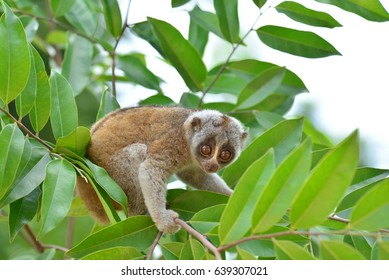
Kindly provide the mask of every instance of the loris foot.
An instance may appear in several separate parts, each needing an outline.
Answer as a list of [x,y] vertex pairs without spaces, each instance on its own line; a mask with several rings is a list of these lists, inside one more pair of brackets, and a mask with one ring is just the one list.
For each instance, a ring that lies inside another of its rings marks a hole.
[[175,223],[174,219],[179,217],[179,215],[175,212],[171,210],[167,210],[163,212],[157,217],[153,218],[154,221],[156,225],[159,230],[165,233],[172,234],[176,232],[180,229],[179,225]]

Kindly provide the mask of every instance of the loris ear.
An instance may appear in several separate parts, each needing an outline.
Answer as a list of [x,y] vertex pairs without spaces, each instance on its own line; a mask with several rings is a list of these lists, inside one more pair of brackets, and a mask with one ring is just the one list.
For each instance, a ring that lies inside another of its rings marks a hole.
[[194,131],[199,131],[201,128],[201,119],[197,117],[194,117],[191,122],[191,126],[193,130]]
[[247,132],[243,132],[241,135],[241,140],[243,143],[246,139],[248,135],[248,133]]

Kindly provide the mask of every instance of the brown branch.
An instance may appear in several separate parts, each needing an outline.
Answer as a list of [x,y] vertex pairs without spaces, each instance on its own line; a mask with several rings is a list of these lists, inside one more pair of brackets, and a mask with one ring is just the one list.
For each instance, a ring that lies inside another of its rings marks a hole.
[[218,248],[217,248],[202,235],[202,234],[195,230],[182,220],[176,217],[175,222],[178,224],[183,228],[190,234],[200,241],[204,246],[213,252],[217,260],[222,260],[221,255]]
[[24,228],[31,240],[33,245],[35,248],[39,253],[43,253],[44,251],[44,246],[37,240],[35,235],[32,231],[30,227],[29,227],[27,223],[24,227]]
[[6,110],[4,108],[0,107],[0,111],[1,111],[7,115],[13,122],[17,124],[20,129],[22,130],[28,135],[33,138],[37,141],[43,145],[51,152],[53,149],[52,147],[45,142],[40,138],[34,134],[20,121],[19,121],[11,114]]
[[146,260],[151,260],[152,256],[153,253],[157,245],[163,234],[163,232],[161,231],[159,231],[149,251],[146,257]]

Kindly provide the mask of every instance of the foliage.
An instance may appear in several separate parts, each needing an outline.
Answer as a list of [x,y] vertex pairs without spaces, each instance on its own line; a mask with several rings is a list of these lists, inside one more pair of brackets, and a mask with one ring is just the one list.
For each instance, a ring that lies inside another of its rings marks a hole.
[[[190,22],[188,39],[169,22],[149,17],[146,21],[128,25],[129,7],[122,15],[117,0],[63,0],[31,1],[9,0],[0,2],[0,221],[0,259],[78,258],[83,259],[140,259],[151,258],[156,241],[161,247],[161,259],[262,259],[389,259],[389,243],[389,171],[358,166],[359,132],[354,133],[335,146],[306,119],[284,119],[283,115],[290,109],[296,95],[308,91],[303,82],[292,70],[251,57],[241,60],[233,59],[236,49],[243,48],[247,35],[254,31],[265,45],[280,51],[307,58],[320,58],[340,54],[333,45],[315,33],[274,25],[256,26],[265,12],[272,8],[299,23],[318,28],[340,28],[341,24],[326,12],[313,10],[295,1],[252,1],[253,8],[258,9],[258,18],[250,30],[241,32],[238,13],[238,0],[214,0],[214,11],[204,11],[192,1],[172,1],[172,8],[191,7],[188,13]],[[250,141],[238,160],[224,170],[223,177],[235,190],[230,198],[220,194],[182,189],[168,190],[169,207],[180,214],[182,229],[177,234],[160,236],[149,216],[126,217],[126,213],[117,213],[112,206],[112,199],[125,209],[126,198],[123,192],[101,167],[95,165],[84,157],[90,137],[89,127],[92,122],[119,107],[116,97],[118,83],[132,84],[152,90],[155,94],[143,100],[139,104],[173,105],[177,104],[163,91],[162,78],[150,70],[146,62],[149,53],[118,53],[118,44],[126,37],[142,39],[148,42],[167,65],[175,69],[189,90],[182,94],[178,106],[218,109],[239,119],[251,130]],[[92,183],[110,218],[111,226],[93,225],[81,200],[74,192],[77,176]],[[324,9],[328,3],[372,21],[389,21],[389,16],[378,0],[364,1],[318,0]],[[203,59],[210,35],[232,44],[231,52],[222,64],[208,70]],[[224,94],[229,94],[233,101],[225,102]]]

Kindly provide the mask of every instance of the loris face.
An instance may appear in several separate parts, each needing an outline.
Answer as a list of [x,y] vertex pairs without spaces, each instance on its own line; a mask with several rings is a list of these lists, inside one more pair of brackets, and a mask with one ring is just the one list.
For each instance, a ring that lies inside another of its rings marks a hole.
[[219,143],[215,140],[219,137],[215,136],[214,137],[207,139],[198,146],[197,151],[197,155],[196,159],[201,166],[204,171],[208,173],[213,173],[218,171],[225,166],[232,162],[235,158],[235,148],[227,142],[223,144]]
[[241,124],[235,119],[222,114],[216,111],[206,110],[193,113],[188,119],[186,123],[189,127],[187,135],[191,146],[192,155],[203,170],[208,173],[214,173],[231,163],[238,157],[244,144],[247,133],[243,131]]

